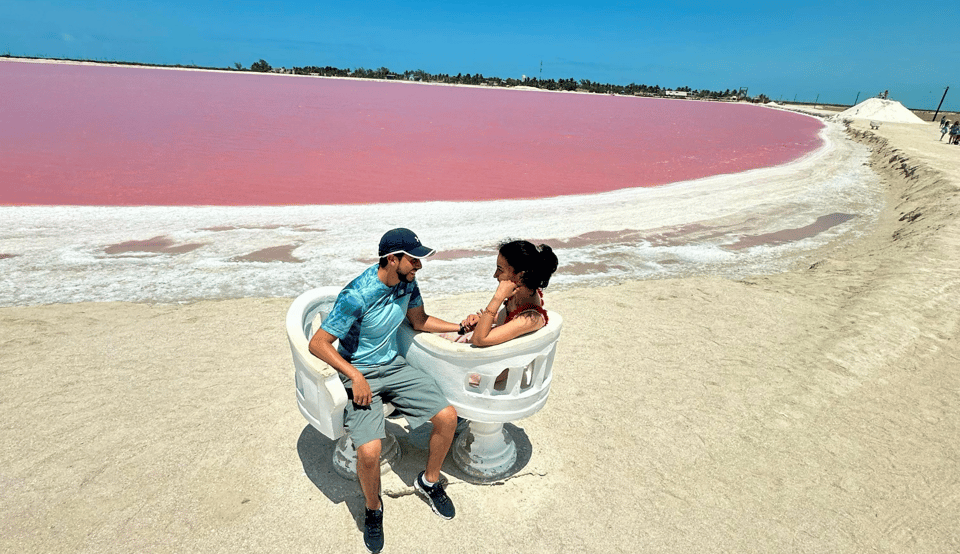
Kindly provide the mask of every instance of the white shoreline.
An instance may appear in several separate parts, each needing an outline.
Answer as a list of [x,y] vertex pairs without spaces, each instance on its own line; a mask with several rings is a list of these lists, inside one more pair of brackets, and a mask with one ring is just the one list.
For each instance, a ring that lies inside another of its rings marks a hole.
[[[854,237],[870,227],[879,204],[870,173],[864,173],[865,150],[846,139],[839,124],[829,123],[822,132],[824,145],[790,164],[648,188],[631,188],[591,195],[573,195],[541,199],[401,204],[259,207],[84,207],[0,206],[0,253],[17,255],[4,261],[10,286],[0,297],[0,305],[107,300],[158,302],[255,296],[293,296],[310,282],[343,282],[375,257],[369,248],[354,246],[377,243],[376,229],[338,224],[347,221],[377,221],[388,227],[414,225],[400,215],[416,210],[418,233],[434,248],[443,251],[487,252],[507,236],[554,243],[572,273],[559,272],[553,282],[556,289],[695,274],[731,276],[784,271],[826,245]],[[435,261],[420,277],[423,287],[442,295],[486,289],[487,261],[483,255]],[[861,216],[802,241],[732,252],[724,248],[744,237],[808,226],[820,216],[839,212]],[[162,236],[176,246],[201,245],[195,249],[178,253],[104,254],[110,245]],[[289,254],[300,263],[237,263],[259,250],[288,246]],[[345,262],[331,267],[325,260],[346,258]],[[585,263],[595,270],[581,273]]]

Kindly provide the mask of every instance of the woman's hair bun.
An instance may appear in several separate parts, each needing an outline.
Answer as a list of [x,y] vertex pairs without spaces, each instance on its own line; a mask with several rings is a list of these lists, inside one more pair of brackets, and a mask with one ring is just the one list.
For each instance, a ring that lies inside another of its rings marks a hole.
[[536,246],[526,240],[513,240],[500,245],[499,252],[516,273],[523,273],[521,280],[522,284],[532,290],[543,288],[547,287],[551,277],[558,267],[558,259],[550,246],[543,244]]

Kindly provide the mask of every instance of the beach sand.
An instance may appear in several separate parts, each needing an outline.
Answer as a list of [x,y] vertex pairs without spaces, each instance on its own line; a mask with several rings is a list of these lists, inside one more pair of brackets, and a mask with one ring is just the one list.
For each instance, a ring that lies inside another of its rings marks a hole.
[[[385,480],[385,552],[881,552],[960,552],[960,222],[960,148],[941,143],[936,125],[885,124],[873,132],[864,121],[853,123],[850,132],[873,149],[872,165],[881,176],[886,205],[872,233],[818,253],[819,262],[787,273],[736,280],[707,277],[637,282],[612,287],[546,292],[547,305],[565,316],[550,400],[542,411],[510,428],[520,440],[524,468],[497,486],[472,485],[452,477],[448,491],[458,507],[456,520],[439,520],[409,487],[423,461],[423,433],[400,433],[406,458]],[[296,409],[293,371],[282,323],[289,299],[242,299],[175,306],[116,303],[0,308],[0,427],[0,551],[13,552],[362,552],[360,487],[337,476],[329,466],[331,443],[308,426]],[[428,312],[451,318],[482,307],[486,294],[434,299],[425,290]]]

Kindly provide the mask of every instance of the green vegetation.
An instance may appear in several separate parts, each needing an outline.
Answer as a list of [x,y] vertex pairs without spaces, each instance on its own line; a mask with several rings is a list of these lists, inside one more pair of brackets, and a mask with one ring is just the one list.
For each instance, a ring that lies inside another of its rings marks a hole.
[[269,63],[262,59],[251,64],[250,70],[256,72],[271,72],[272,68]]
[[[488,77],[481,74],[458,74],[454,76],[447,74],[431,74],[419,69],[396,74],[384,66],[374,71],[360,67],[354,70],[344,69],[328,66],[307,66],[278,71],[299,75],[403,80],[425,82],[501,87],[527,86],[546,90],[563,91],[576,91],[596,93],[647,96],[664,96],[668,90],[657,85],[653,86],[632,83],[628,85],[598,83],[585,79],[577,80],[573,78],[556,80],[531,78],[523,79]],[[688,87],[682,87],[674,90],[687,93],[686,98],[711,99],[725,99],[740,98],[737,88],[713,91],[704,89],[700,90],[693,90]],[[753,100],[757,102],[768,102],[769,98],[762,94]]]
[[[290,69],[274,68],[264,59],[259,59],[247,69],[239,62],[234,62],[233,67],[202,67],[192,64],[187,66],[99,60],[69,60],[74,61],[118,64],[149,67],[184,67],[213,70],[247,71],[265,73],[270,72],[300,75],[397,80],[499,87],[510,87],[523,86],[555,91],[577,91],[594,93],[645,96],[668,96],[668,90],[662,86],[631,83],[627,85],[594,82],[587,79],[547,79],[529,78],[521,79],[486,76],[479,74],[432,74],[420,69],[396,73],[383,66],[374,70],[361,67],[352,70],[328,66],[314,66],[294,67]],[[744,99],[764,103],[769,102],[769,98],[762,94],[752,98],[743,97],[738,88],[719,90],[695,89],[686,86],[669,90],[673,93],[686,93],[681,95],[673,94],[669,96],[697,99]],[[28,59],[36,59],[26,56],[12,56]],[[12,57],[7,53],[2,57]]]

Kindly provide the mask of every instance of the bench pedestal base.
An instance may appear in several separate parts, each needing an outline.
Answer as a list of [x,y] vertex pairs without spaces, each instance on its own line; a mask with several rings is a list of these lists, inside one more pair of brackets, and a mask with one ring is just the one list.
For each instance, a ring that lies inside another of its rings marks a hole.
[[[349,435],[343,435],[336,443],[333,454],[333,466],[338,475],[349,480],[359,480],[356,471],[357,456],[356,449]],[[401,460],[401,452],[398,441],[388,432],[386,438],[381,440],[381,450],[380,469],[382,475],[390,470],[393,464]]]
[[468,429],[460,434],[454,442],[452,449],[453,462],[469,477],[482,481],[491,481],[507,476],[517,460],[517,450],[513,438],[504,428],[502,423],[488,423],[471,421]]

